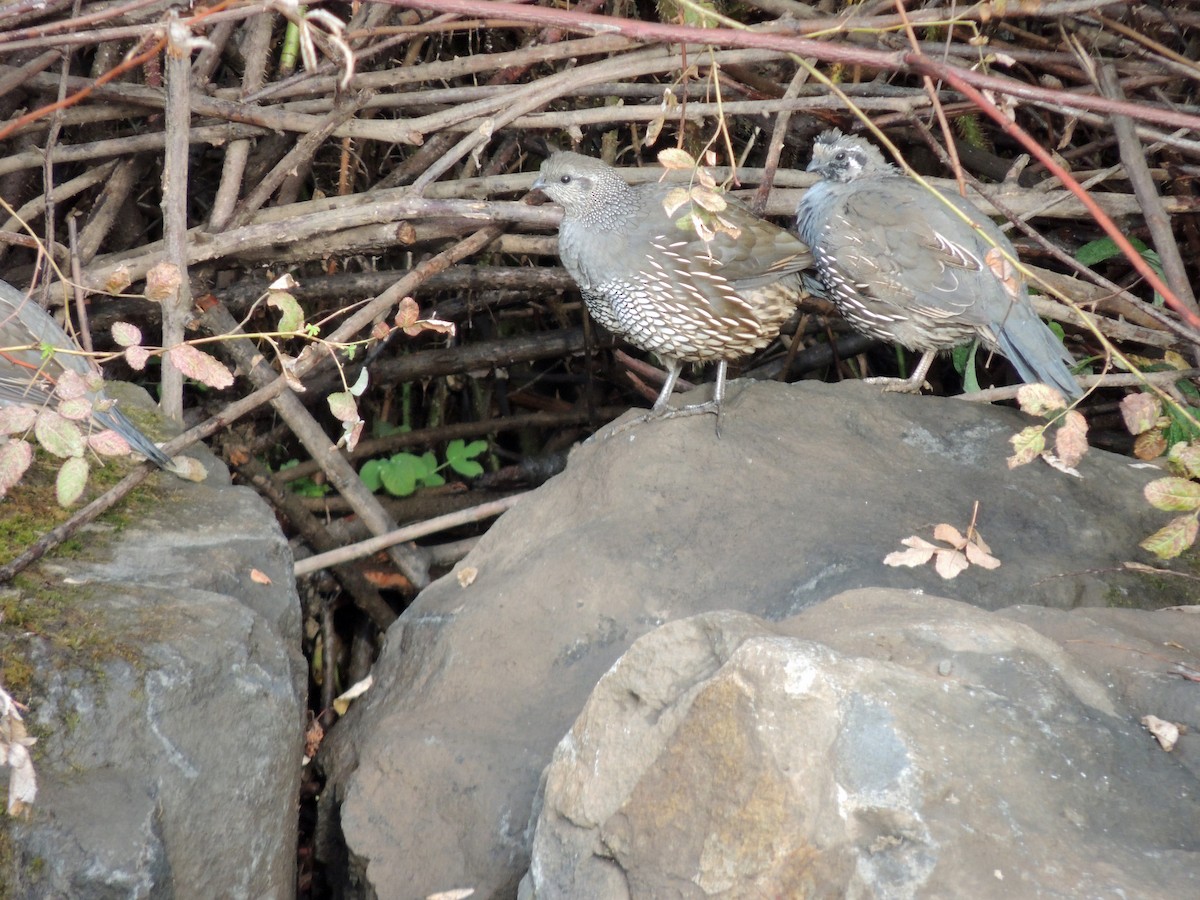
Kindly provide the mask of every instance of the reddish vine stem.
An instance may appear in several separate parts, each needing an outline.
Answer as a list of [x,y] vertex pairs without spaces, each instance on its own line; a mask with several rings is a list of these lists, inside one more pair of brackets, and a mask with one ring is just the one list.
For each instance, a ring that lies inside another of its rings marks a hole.
[[1200,116],[1087,94],[1038,87],[1011,79],[935,63],[920,53],[910,52],[895,53],[850,46],[780,33],[672,25],[523,5],[495,0],[377,0],[383,3],[409,8],[474,16],[502,17],[547,27],[560,27],[588,33],[613,33],[648,42],[676,43],[775,50],[792,53],[822,61],[897,71],[909,68],[937,77],[953,71],[960,83],[1025,99],[1051,103],[1066,108],[1108,113],[1121,113],[1138,120],[1191,129],[1200,129]]

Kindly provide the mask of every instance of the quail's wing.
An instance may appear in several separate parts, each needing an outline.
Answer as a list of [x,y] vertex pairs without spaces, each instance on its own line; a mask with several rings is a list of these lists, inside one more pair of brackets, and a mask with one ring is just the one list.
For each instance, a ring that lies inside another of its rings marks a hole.
[[964,324],[984,324],[984,318],[974,302],[986,276],[979,239],[972,228],[917,183],[899,178],[867,183],[834,205],[819,239],[820,253],[845,281],[875,301],[911,312],[923,312],[935,319],[953,317]]

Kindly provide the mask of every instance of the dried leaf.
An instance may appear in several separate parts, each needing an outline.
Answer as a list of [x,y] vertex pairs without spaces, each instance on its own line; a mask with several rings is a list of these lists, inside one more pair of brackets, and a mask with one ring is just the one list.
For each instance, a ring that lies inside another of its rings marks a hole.
[[957,529],[950,525],[944,523],[936,526],[934,530],[934,538],[950,544],[957,549],[961,549],[966,545],[967,540]]
[[1182,476],[1192,478],[1200,478],[1200,445],[1180,441],[1171,447],[1168,456],[1168,463],[1172,471]]
[[90,420],[93,412],[92,402],[86,397],[79,397],[58,403],[58,412],[66,419],[78,422]]
[[1192,511],[1200,508],[1200,483],[1173,476],[1169,476],[1152,481],[1145,485],[1143,492],[1146,499],[1153,507],[1166,511]]
[[1131,434],[1139,435],[1151,429],[1162,414],[1161,402],[1156,395],[1145,393],[1137,393],[1125,396],[1120,403],[1120,411],[1125,425]]
[[76,502],[82,494],[87,482],[89,467],[85,459],[81,457],[73,457],[66,460],[60,468],[56,480],[56,498],[59,505],[65,508],[70,506]]
[[268,296],[267,305],[279,310],[281,314],[277,327],[278,331],[284,333],[295,333],[300,331],[304,323],[304,312],[296,298],[290,293],[280,290],[270,290]]
[[327,402],[334,417],[343,422],[353,422],[359,418],[355,397],[348,391],[331,393],[327,398]]
[[669,170],[691,170],[696,168],[697,164],[694,158],[684,150],[676,148],[667,148],[657,153],[657,159],[662,166]]
[[0,407],[0,433],[5,435],[28,431],[34,425],[38,411],[36,407],[22,405],[20,406],[6,406]]
[[1161,719],[1153,715],[1143,716],[1140,721],[1155,738],[1165,752],[1171,752],[1176,745],[1181,733],[1180,727],[1175,723]]
[[1166,438],[1162,430],[1156,428],[1142,433],[1135,438],[1133,450],[1135,457],[1144,460],[1150,460],[1158,458],[1167,450]]
[[1194,544],[1200,524],[1195,513],[1177,517],[1165,526],[1139,543],[1139,546],[1162,559],[1175,558]]
[[313,719],[305,733],[305,747],[304,752],[305,764],[313,758],[314,758],[318,751],[325,735],[325,731],[317,719]]
[[152,301],[159,302],[175,295],[179,288],[182,280],[179,268],[172,263],[163,261],[157,264],[148,271],[146,277],[146,297]]
[[346,691],[333,700],[332,706],[339,716],[345,715],[351,701],[359,697],[369,690],[373,684],[373,676],[369,676],[353,685]]
[[10,489],[18,483],[31,464],[33,457],[33,447],[29,442],[22,440],[9,440],[0,446],[0,496],[4,496]]
[[1073,467],[1078,464],[1089,447],[1087,438],[1088,426],[1085,418],[1077,410],[1068,410],[1063,416],[1055,436],[1055,448],[1057,456],[1066,466]]
[[693,187],[689,193],[692,200],[704,209],[714,213],[723,212],[727,207],[727,202],[723,196],[710,189],[702,187]]
[[251,568],[250,575],[252,582],[262,585],[269,585],[273,583],[270,577],[257,568]]
[[662,201],[664,210],[670,218],[681,208],[690,201],[691,195],[688,189],[681,187],[671,189],[667,194]]
[[410,296],[406,296],[399,302],[396,314],[393,320],[395,327],[405,329],[410,327],[420,320],[420,310],[418,305],[414,299]]
[[119,294],[123,291],[133,282],[128,267],[124,265],[119,265],[107,278],[101,290],[102,293],[113,295]]
[[1029,426],[1009,439],[1016,452],[1007,460],[1008,468],[1013,468],[1030,463],[1040,455],[1045,447],[1044,426]]
[[124,352],[124,356],[127,362],[134,371],[143,371],[150,356],[150,351],[141,346],[129,346]]
[[1013,264],[998,247],[992,247],[985,253],[984,262],[1000,282],[1010,298],[1015,300],[1021,296],[1022,281],[1016,268]]
[[475,580],[478,574],[477,567],[467,566],[458,570],[457,577],[460,587],[465,588],[470,586]]
[[229,388],[234,382],[234,377],[227,367],[214,357],[188,344],[184,343],[171,348],[165,354],[170,363],[186,376],[215,389]]
[[125,347],[130,347],[140,344],[142,340],[142,332],[135,326],[127,322],[119,321],[112,325],[110,330],[114,341],[118,346]]
[[107,429],[90,434],[87,438],[87,446],[100,456],[111,457],[124,456],[131,453],[131,448],[128,442],[118,433],[110,429]]
[[964,553],[957,550],[939,550],[935,556],[935,571],[944,579],[949,581],[968,568],[969,564]]
[[1020,409],[1025,413],[1036,416],[1044,416],[1049,413],[1062,409],[1067,405],[1062,392],[1042,383],[1023,384],[1017,391],[1017,399]]
[[1056,470],[1068,475],[1079,478],[1083,477],[1081,473],[1076,469],[1066,464],[1053,453],[1049,451],[1045,451],[1041,454],[1041,458],[1049,465]]
[[39,444],[52,454],[61,458],[81,457],[84,451],[84,438],[79,428],[53,410],[44,408],[38,413],[34,428],[34,432]]
[[84,397],[90,390],[89,384],[81,374],[73,370],[63,370],[56,383],[54,393],[60,400],[70,400]]
[[970,564],[979,566],[988,570],[998,568],[1002,563],[990,553],[981,543],[968,542],[964,548],[964,552],[967,560]]

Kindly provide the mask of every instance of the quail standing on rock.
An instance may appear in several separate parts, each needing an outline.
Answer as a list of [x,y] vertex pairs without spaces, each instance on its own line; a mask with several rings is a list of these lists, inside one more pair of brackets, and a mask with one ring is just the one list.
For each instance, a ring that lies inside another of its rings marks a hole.
[[[712,412],[720,418],[727,362],[766,346],[777,335],[803,294],[800,272],[814,263],[807,247],[788,232],[759,218],[731,198],[718,213],[706,212],[690,200],[668,214],[664,201],[679,185],[653,183],[630,186],[615,169],[599,160],[571,152],[556,152],[544,162],[534,186],[565,208],[557,242],[562,263],[580,288],[589,311],[600,324],[640,348],[658,354],[667,365],[667,379],[647,419]],[[683,362],[715,361],[719,364],[711,402],[672,410],[668,402]],[[706,216],[720,216],[716,228],[701,235],[691,215],[703,222]]]
[[806,192],[797,211],[797,232],[812,248],[820,278],[830,298],[856,330],[925,354],[910,379],[870,379],[891,384],[891,390],[919,391],[936,353],[978,339],[1009,359],[1024,382],[1044,382],[1075,398],[1082,392],[1069,367],[1074,362],[1059,340],[1034,312],[1024,282],[1004,254],[1017,258],[1013,246],[998,227],[978,209],[956,194],[942,193],[945,203],[885,160],[879,150],[862,138],[846,135],[835,129],[818,136],[808,168],[823,179]]
[[[94,363],[80,352],[78,346],[49,314],[30,297],[5,282],[0,281],[0,405],[23,405],[44,406],[51,402],[59,377],[68,370],[85,377],[99,372]],[[163,468],[173,470],[172,460],[146,436],[99,389],[88,392],[87,398],[91,403],[91,419],[101,429],[110,429],[120,435],[133,450]],[[45,346],[60,351],[47,358],[41,351]]]

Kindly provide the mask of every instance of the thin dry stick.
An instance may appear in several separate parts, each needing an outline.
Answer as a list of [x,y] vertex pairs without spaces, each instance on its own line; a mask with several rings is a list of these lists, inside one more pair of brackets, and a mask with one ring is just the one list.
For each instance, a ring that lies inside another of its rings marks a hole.
[[[1113,115],[1112,126],[1116,134],[1126,172],[1142,207],[1144,219],[1149,229],[1156,250],[1162,263],[1165,278],[1182,303],[1195,313],[1200,314],[1200,305],[1198,305],[1167,214],[1146,162],[1145,150],[1135,133],[1132,120],[1122,115]],[[1110,63],[1100,67],[1099,76],[1101,88],[1107,95],[1115,99],[1124,99],[1124,93],[1114,67]]]
[[379,536],[326,553],[320,554],[295,562],[295,575],[299,577],[327,567],[369,555],[398,543],[411,541],[424,536],[501,514],[516,505],[525,494],[518,494],[438,517]]
[[[168,26],[167,59],[167,94],[166,131],[168,138],[164,163],[163,184],[164,245],[168,260],[177,268],[178,286],[162,304],[163,345],[169,348],[182,344],[185,339],[184,329],[191,309],[191,293],[188,273],[187,242],[188,178],[188,131],[190,127],[190,110],[189,101],[191,82],[190,54],[192,38],[186,26],[172,12]],[[164,414],[174,421],[183,422],[183,372],[168,360],[163,364],[160,404]]]

